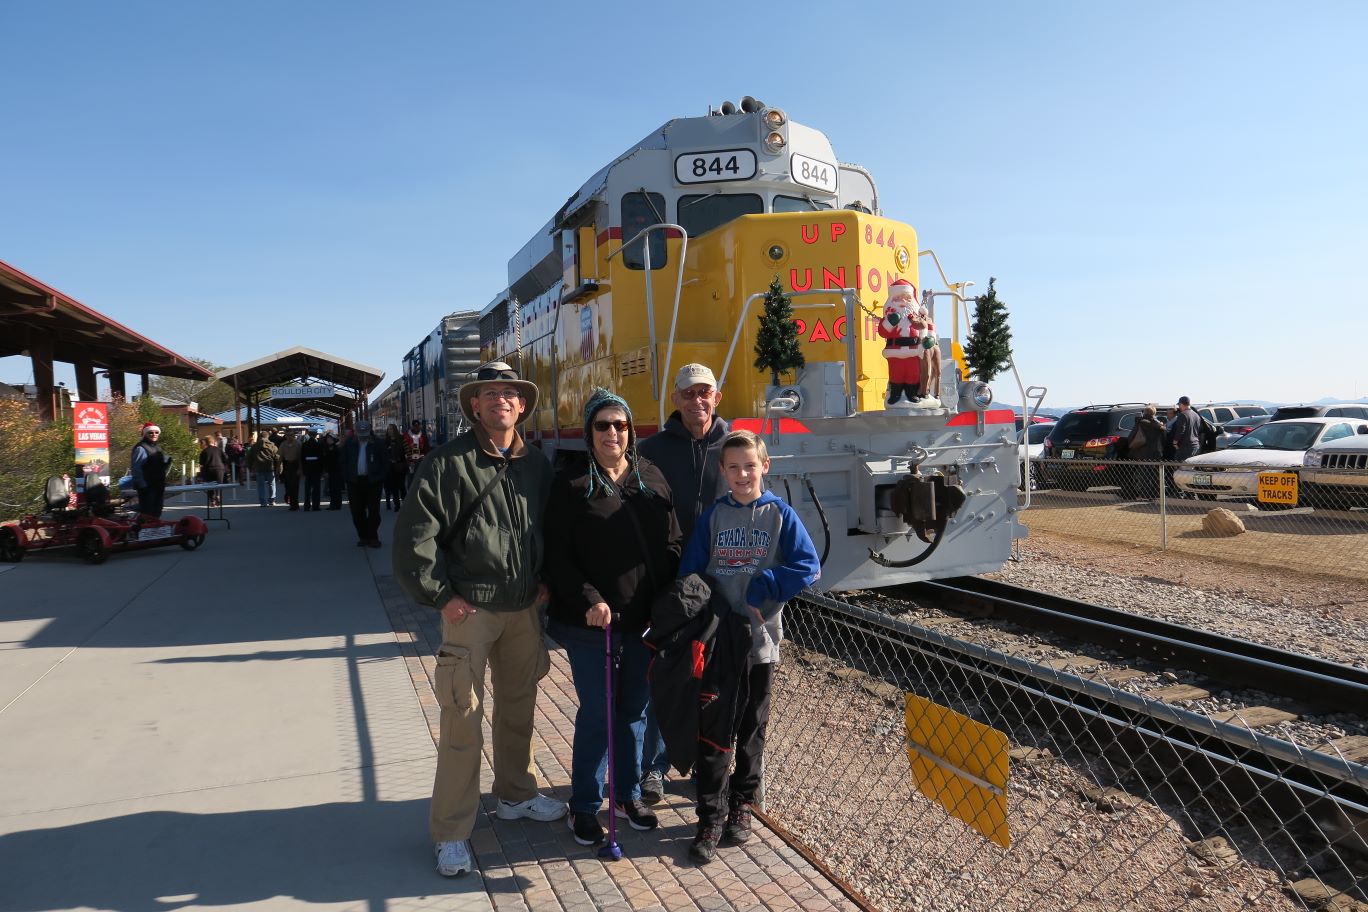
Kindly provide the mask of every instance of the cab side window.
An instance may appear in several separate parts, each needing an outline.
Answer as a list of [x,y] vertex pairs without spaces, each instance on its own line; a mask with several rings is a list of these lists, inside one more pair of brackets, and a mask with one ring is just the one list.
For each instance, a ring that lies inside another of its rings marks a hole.
[[[631,241],[641,231],[651,225],[666,222],[664,197],[657,193],[632,192],[624,195],[621,202],[622,238],[624,242]],[[667,265],[666,229],[657,229],[645,238],[628,244],[622,254],[625,265],[630,269],[641,270],[645,268],[645,243],[649,243],[650,266],[653,271]]]

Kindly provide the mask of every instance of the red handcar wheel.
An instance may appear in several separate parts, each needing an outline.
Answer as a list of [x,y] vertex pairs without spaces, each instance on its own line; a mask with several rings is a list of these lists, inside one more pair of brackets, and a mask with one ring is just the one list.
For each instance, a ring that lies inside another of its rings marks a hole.
[[81,532],[77,540],[76,547],[77,553],[90,564],[101,564],[108,558],[108,552],[98,533],[92,530],[86,530]]
[[202,545],[205,539],[205,534],[196,534],[198,535],[187,536],[184,540],[180,542],[180,546],[187,551],[191,551],[195,550]]
[[7,562],[17,562],[23,559],[25,550],[19,543],[17,534],[10,528],[0,528],[0,561]]

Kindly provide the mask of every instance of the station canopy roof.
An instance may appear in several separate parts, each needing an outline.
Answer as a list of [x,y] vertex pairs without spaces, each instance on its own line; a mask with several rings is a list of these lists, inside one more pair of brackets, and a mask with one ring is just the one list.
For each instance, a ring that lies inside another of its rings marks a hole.
[[211,373],[198,364],[163,347],[0,260],[0,357],[19,355],[37,346],[50,345],[54,360],[69,363],[88,361],[103,368],[131,373],[199,380],[211,379]]
[[[263,391],[273,386],[325,384],[340,387],[363,394],[378,385],[383,377],[383,371],[318,351],[302,347],[295,347],[234,367],[226,368],[218,373],[215,378],[237,388],[243,394]],[[293,408],[314,400],[294,399],[290,403]],[[330,397],[324,396],[320,401],[327,402]]]
[[[317,416],[301,414],[292,411],[279,409],[268,406],[261,406],[261,425],[273,427],[317,427],[325,422]],[[233,424],[237,414],[231,409],[214,415],[200,418],[197,423],[201,425],[218,424]]]

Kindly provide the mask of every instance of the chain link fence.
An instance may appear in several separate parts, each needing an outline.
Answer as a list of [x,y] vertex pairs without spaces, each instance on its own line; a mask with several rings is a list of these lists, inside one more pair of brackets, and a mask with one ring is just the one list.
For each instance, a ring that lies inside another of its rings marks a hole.
[[1171,463],[1086,459],[1040,459],[1031,461],[1029,503],[1021,519],[1031,531],[1177,550],[1233,562],[1364,579],[1368,572],[1368,470],[1347,458],[1326,456],[1329,466],[1243,467],[1201,462]]
[[1368,769],[1331,744],[1300,745],[1238,713],[1221,721],[1113,687],[1109,683],[962,642],[847,599],[815,594],[786,608],[786,651],[777,671],[766,761],[764,811],[879,910],[1040,910],[1368,910]]

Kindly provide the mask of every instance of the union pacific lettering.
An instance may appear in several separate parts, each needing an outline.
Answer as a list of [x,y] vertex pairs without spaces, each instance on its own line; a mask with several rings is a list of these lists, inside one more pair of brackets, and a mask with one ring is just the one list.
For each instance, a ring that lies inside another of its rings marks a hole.
[[[854,282],[853,287],[859,290],[867,289],[872,293],[878,293],[899,277],[893,272],[873,265],[865,269],[857,267],[848,273],[846,266],[829,267],[823,266],[820,268],[821,289],[835,289],[852,287],[848,282],[848,278],[853,277]],[[810,267],[799,268],[795,267],[790,269],[789,285],[795,291],[807,291],[813,288],[815,269]]]

